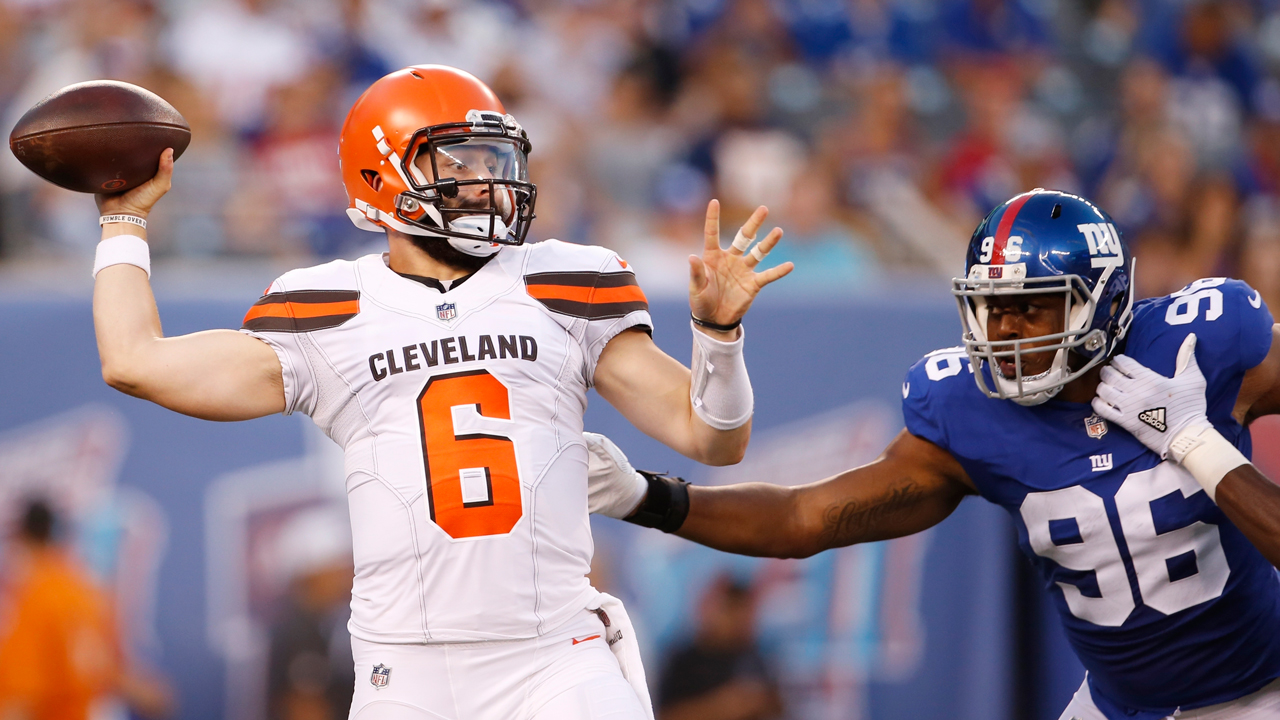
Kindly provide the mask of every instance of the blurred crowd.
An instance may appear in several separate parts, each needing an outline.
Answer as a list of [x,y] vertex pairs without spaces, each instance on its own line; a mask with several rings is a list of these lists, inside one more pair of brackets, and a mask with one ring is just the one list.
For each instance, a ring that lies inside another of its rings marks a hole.
[[[409,64],[444,63],[467,69],[489,83],[532,136],[531,174],[540,191],[531,237],[608,245],[636,265],[651,293],[684,286],[687,254],[697,250],[706,200],[720,197],[730,229],[759,203],[788,234],[772,258],[797,261],[792,287],[845,287],[888,270],[955,275],[971,230],[991,207],[1017,192],[1040,186],[1083,193],[1107,208],[1138,252],[1140,294],[1162,294],[1205,274],[1244,276],[1280,308],[1280,4],[1275,0],[208,0],[0,0],[0,107],[9,126],[40,97],[68,83],[104,76],[138,83],[166,97],[189,120],[194,136],[151,231],[156,255],[333,257],[365,251],[380,239],[349,225],[335,147],[342,117],[360,92],[383,73]],[[98,234],[91,202],[48,187],[6,156],[0,167],[0,253],[6,256],[89,253]]]

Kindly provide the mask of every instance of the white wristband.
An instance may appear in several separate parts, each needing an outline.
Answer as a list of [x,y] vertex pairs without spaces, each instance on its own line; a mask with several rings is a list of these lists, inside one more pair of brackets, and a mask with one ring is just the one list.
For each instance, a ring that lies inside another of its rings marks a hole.
[[128,235],[119,235],[102,240],[97,246],[93,273],[94,279],[103,268],[119,264],[128,264],[136,266],[144,270],[149,278],[151,274],[149,252],[149,247],[146,241],[139,237]]
[[138,216],[123,214],[115,214],[113,215],[105,215],[100,217],[99,222],[100,226],[110,223],[127,223],[136,225],[146,230],[147,224],[146,220]]
[[1180,432],[1171,445],[1170,457],[1181,464],[1201,485],[1212,500],[1216,500],[1216,488],[1227,474],[1237,468],[1251,463],[1241,452],[1209,424],[1196,424]]
[[691,322],[694,336],[690,395],[694,411],[708,426],[720,430],[731,430],[742,426],[751,418],[753,411],[753,394],[743,355],[744,329],[734,342],[721,342],[698,330]]

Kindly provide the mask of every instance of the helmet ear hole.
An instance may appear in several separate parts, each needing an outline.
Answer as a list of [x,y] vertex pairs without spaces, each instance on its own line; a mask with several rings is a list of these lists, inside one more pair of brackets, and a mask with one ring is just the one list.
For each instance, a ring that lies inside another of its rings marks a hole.
[[382,185],[382,180],[379,173],[376,171],[366,169],[361,171],[361,176],[364,180],[375,192],[380,192]]

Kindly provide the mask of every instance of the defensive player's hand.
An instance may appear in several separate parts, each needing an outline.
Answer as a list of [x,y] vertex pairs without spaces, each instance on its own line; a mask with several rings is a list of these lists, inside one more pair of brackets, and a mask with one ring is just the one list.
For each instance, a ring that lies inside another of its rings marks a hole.
[[778,243],[783,233],[781,229],[775,228],[753,248],[747,250],[768,213],[765,206],[758,207],[741,229],[733,244],[727,250],[720,247],[720,205],[714,198],[708,205],[704,231],[704,249],[702,257],[690,256],[690,303],[692,312],[697,318],[720,325],[732,325],[743,317],[762,288],[788,274],[795,267],[789,262],[757,273],[755,268],[769,251]]
[[170,190],[174,164],[174,152],[171,148],[163,151],[160,157],[158,173],[145,183],[124,193],[108,194],[96,194],[95,198],[101,215],[122,214],[134,215],[145,219],[157,201]]
[[583,436],[588,448],[588,500],[589,512],[619,519],[626,518],[638,507],[645,496],[648,486],[647,480],[635,470],[623,452],[607,437],[597,433],[584,432]]
[[[1166,377],[1149,369],[1137,361],[1125,355],[1118,355],[1101,372],[1101,382],[1091,406],[1099,415],[1122,426],[1163,459],[1170,457],[1172,445],[1185,433],[1199,435],[1202,430],[1212,427],[1207,418],[1206,380],[1198,365],[1194,352],[1196,337],[1194,333],[1187,336],[1179,350],[1173,378]],[[1173,452],[1175,462],[1181,462],[1183,453]]]

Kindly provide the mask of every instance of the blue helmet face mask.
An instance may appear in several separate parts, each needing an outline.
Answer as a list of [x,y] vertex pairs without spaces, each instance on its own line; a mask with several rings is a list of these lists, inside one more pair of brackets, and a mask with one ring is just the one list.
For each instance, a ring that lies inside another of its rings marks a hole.
[[[963,341],[979,388],[990,398],[1007,399],[1028,406],[1045,403],[1067,385],[1113,355],[1132,321],[1134,259],[1108,214],[1086,199],[1066,193],[1039,189],[1016,196],[997,207],[981,222],[971,238],[966,259],[966,276],[952,280],[952,292],[957,298],[963,329]],[[1053,334],[1004,340],[987,337],[988,300],[995,296],[1021,296],[1059,294],[1064,304],[1064,328]],[[1054,353],[1050,369],[1033,376],[1023,374],[1025,356],[1036,353]],[[1014,364],[1013,376],[1007,376],[998,363],[1005,358]]]

